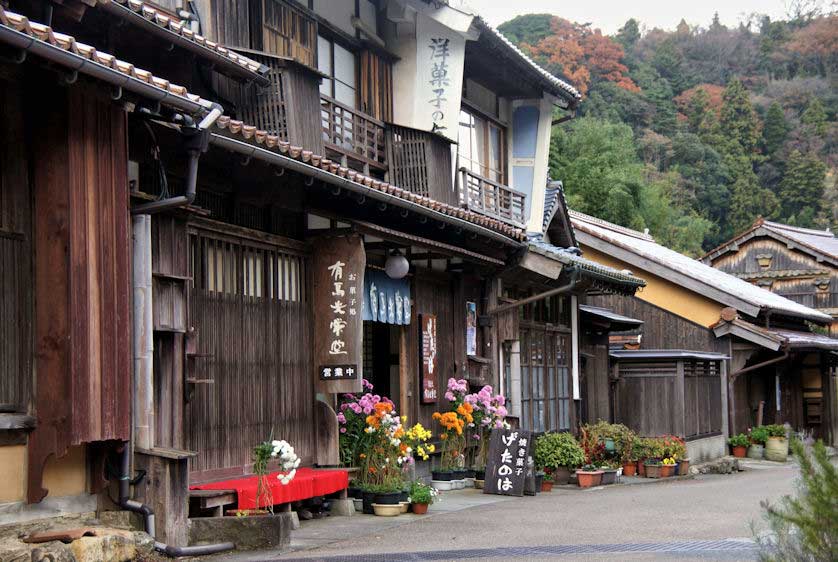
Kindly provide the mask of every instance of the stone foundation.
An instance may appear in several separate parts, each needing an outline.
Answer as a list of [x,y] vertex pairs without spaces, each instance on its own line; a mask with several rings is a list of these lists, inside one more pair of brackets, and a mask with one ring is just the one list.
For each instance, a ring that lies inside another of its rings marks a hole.
[[189,520],[189,545],[195,545],[214,544],[224,542],[231,542],[235,544],[237,550],[246,550],[287,547],[290,543],[290,536],[293,524],[291,512],[282,512],[271,516],[219,517],[193,518]]

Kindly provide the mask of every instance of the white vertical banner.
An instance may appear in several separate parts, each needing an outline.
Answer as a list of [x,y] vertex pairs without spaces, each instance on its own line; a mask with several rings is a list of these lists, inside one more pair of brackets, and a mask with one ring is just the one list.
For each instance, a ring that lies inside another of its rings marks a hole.
[[571,295],[571,338],[572,372],[573,394],[573,400],[581,400],[580,386],[579,365],[579,330],[580,330],[578,318],[578,297],[575,295]]

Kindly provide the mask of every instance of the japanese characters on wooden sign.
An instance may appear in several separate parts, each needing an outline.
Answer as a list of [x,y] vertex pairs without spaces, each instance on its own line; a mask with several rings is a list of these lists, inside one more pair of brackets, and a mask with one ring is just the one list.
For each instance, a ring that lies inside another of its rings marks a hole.
[[317,369],[316,383],[317,391],[327,393],[341,393],[362,391],[359,367],[362,363],[362,344],[363,328],[361,316],[361,307],[366,257],[361,236],[350,235],[337,237],[324,237],[314,242],[312,265],[312,294],[314,317],[314,364]]
[[487,464],[485,474],[484,493],[503,495],[522,496],[524,492],[524,488],[531,445],[531,431],[503,429],[494,429],[491,434]]
[[422,404],[436,403],[438,396],[437,377],[438,379],[437,360],[437,316],[430,314],[419,314],[420,336],[421,385],[422,391]]

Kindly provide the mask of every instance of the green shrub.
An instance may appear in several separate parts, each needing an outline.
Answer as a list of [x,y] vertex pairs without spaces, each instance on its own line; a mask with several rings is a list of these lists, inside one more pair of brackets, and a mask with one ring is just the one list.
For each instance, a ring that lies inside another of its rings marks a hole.
[[738,447],[742,446],[747,447],[750,443],[748,436],[741,432],[740,434],[732,436],[728,439],[728,444],[732,447]]
[[768,437],[786,437],[787,435],[786,429],[784,425],[775,424],[771,425],[760,426],[767,430]]
[[752,443],[759,444],[765,444],[768,438],[769,434],[768,429],[764,426],[758,426],[751,429],[749,437]]
[[584,451],[571,433],[547,433],[538,437],[535,444],[534,460],[537,468],[550,470],[562,466],[572,468],[582,465],[585,461]]
[[412,483],[410,487],[409,494],[410,502],[418,504],[432,504],[437,496],[436,490],[430,486],[423,483],[417,480]]
[[800,476],[797,493],[794,497],[788,496],[773,506],[765,501],[761,504],[765,511],[765,518],[771,532],[771,537],[757,535],[754,528],[756,541],[760,549],[760,560],[767,562],[810,562],[838,560],[838,467],[831,463],[825,445],[819,440],[809,451],[799,440],[792,440],[790,446],[800,466]]

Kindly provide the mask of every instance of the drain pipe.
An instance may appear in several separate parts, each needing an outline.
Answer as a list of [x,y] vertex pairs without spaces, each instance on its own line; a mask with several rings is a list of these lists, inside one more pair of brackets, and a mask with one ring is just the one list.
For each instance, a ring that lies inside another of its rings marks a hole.
[[[142,515],[146,532],[154,539],[156,535],[155,522],[155,514],[149,506],[135,500],[130,499],[130,484],[131,480],[130,463],[131,449],[130,442],[125,442],[121,456],[121,473],[119,479],[119,504],[122,508]],[[187,556],[193,556],[208,555],[233,550],[236,546],[230,542],[214,544],[179,547],[165,544],[154,540],[154,546],[155,550],[173,558]]]
[[184,195],[137,205],[130,210],[133,215],[143,214],[152,214],[189,205],[194,201],[196,195],[198,167],[201,154],[207,150],[209,142],[209,134],[208,130],[223,113],[222,107],[216,103],[213,108],[196,127],[181,126],[181,131],[185,138],[184,144],[189,158],[187,165],[186,187]]

